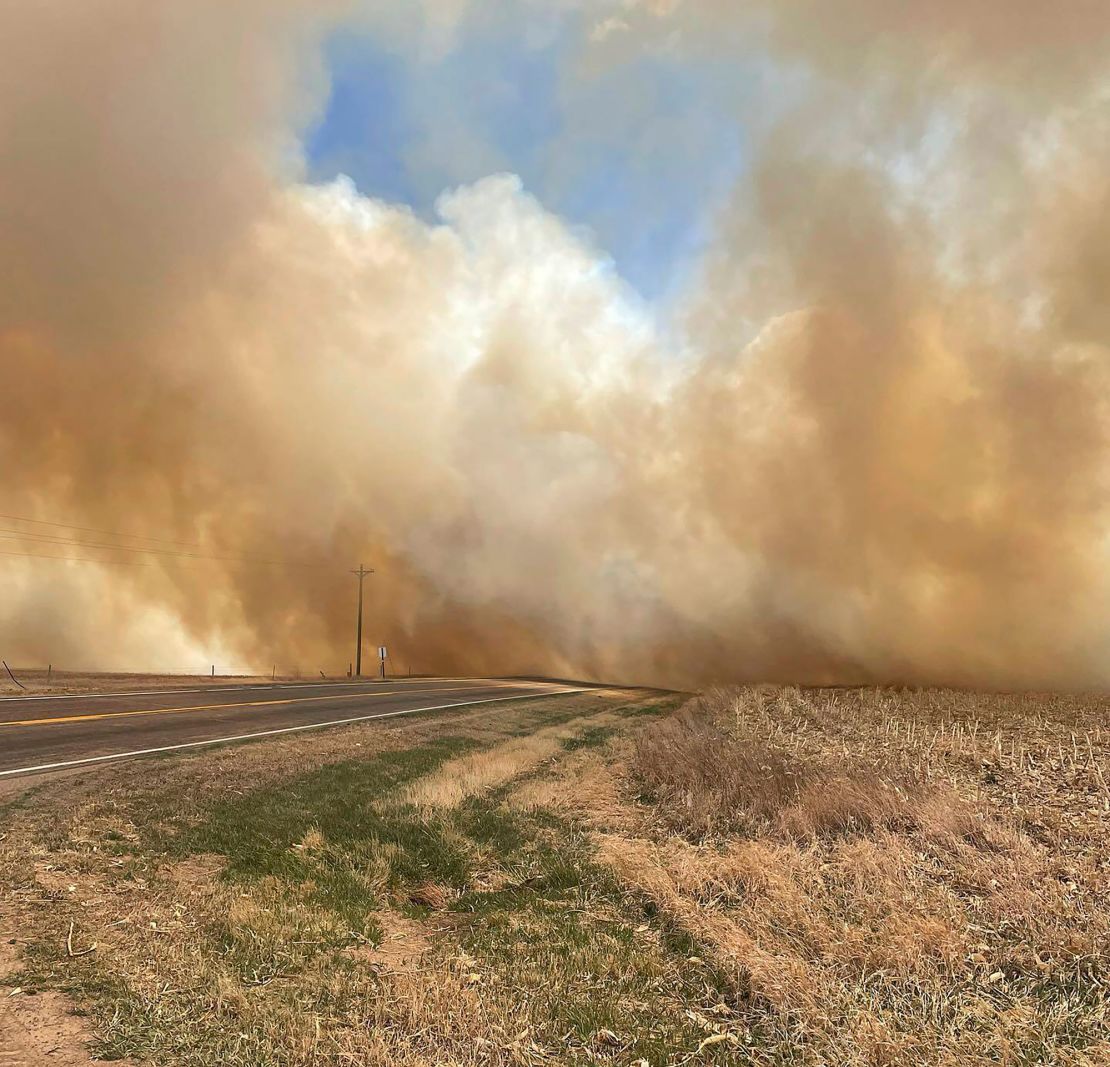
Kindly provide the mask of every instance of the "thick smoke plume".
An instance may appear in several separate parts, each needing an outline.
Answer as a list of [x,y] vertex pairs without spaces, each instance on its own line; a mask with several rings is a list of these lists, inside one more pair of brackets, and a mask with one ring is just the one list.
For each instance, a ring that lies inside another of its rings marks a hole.
[[[594,27],[566,72],[568,86],[657,50],[698,62],[758,51],[769,73],[733,101],[752,154],[675,321],[662,327],[595,248],[505,175],[444,194],[435,226],[340,183],[304,185],[297,136],[327,95],[321,43],[345,18],[377,19],[383,32],[448,34],[466,5],[432,6],[422,16],[297,0],[152,4],[145,0],[0,5],[0,453],[3,512],[164,539],[143,544],[229,560],[145,556],[145,566],[67,564],[0,554],[0,647],[8,660],[171,668],[212,648],[242,664],[342,670],[351,656],[355,565],[369,564],[368,634],[414,670],[559,673],[688,685],[723,679],[939,681],[988,685],[1096,685],[1110,680],[1107,464],[1110,349],[1110,9],[1104,3],[995,0],[894,5],[878,0],[560,4]],[[0,534],[4,552],[136,558]],[[519,18],[546,5],[516,3]]]

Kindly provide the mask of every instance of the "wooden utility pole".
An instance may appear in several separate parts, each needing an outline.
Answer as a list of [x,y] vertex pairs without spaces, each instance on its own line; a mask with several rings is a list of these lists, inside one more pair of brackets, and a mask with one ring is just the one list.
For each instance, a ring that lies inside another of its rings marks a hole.
[[355,664],[355,677],[361,677],[361,672],[363,620],[363,587],[365,577],[375,572],[371,569],[366,569],[364,565],[360,564],[359,570],[350,572],[359,578],[356,657]]

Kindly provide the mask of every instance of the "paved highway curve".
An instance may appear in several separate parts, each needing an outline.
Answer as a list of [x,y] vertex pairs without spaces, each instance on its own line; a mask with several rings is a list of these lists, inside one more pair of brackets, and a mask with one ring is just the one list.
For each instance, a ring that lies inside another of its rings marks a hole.
[[259,685],[153,691],[140,693],[0,698],[0,779],[169,751],[189,751],[210,744],[441,709],[466,704],[485,703],[579,691],[576,687],[556,683],[487,679],[408,679],[392,681]]

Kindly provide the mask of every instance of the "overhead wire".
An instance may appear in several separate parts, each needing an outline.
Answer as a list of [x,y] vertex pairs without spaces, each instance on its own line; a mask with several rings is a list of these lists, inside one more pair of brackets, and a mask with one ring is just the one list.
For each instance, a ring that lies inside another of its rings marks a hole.
[[[254,566],[275,566],[314,569],[326,569],[330,564],[284,559],[266,559],[252,556],[228,555],[188,552],[172,549],[123,544],[65,536],[46,531],[0,528],[0,542],[23,546],[27,544],[53,546],[61,548],[77,548],[160,557],[160,563],[175,559],[240,564]],[[122,563],[126,561],[69,556],[51,556],[35,553],[17,553],[6,551],[3,555],[30,558],[63,559],[85,562]],[[93,528],[70,526],[65,524],[0,515],[10,521],[32,521],[62,529],[93,531]],[[145,539],[166,544],[193,544],[149,537]],[[113,537],[144,536],[109,533],[101,530],[101,536]]]
[[154,567],[156,564],[130,560],[108,560],[85,557],[76,557],[14,552],[0,550],[0,555],[11,557],[41,559],[55,560],[73,562],[85,562],[111,566],[123,566]]
[[163,538],[150,535],[129,533],[81,526],[74,524],[8,514],[0,514],[0,520],[21,522],[77,531],[83,533],[92,533],[107,536],[150,541],[189,547],[203,547],[200,543]]
[[11,530],[0,529],[0,541],[16,541],[134,553],[174,558],[271,566],[286,566],[312,568],[324,567],[328,564],[312,563],[296,560],[270,560],[252,557],[212,555],[181,552],[174,550],[112,544],[57,537],[50,535]]

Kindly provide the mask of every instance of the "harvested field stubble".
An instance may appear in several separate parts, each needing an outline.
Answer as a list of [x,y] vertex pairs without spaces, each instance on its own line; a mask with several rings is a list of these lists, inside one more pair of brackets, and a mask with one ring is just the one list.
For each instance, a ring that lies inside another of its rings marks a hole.
[[710,692],[644,732],[631,748],[627,784],[653,818],[656,831],[633,842],[604,835],[601,852],[625,884],[638,886],[726,964],[748,998],[756,1061],[898,1063],[910,1056],[935,1063],[1110,1063],[1107,998],[1110,903],[1107,851],[1110,798],[1105,786],[1104,702],[1093,698],[987,696],[961,693],[748,688]]

